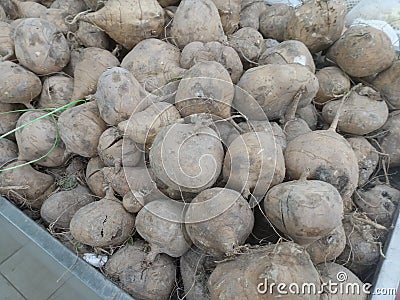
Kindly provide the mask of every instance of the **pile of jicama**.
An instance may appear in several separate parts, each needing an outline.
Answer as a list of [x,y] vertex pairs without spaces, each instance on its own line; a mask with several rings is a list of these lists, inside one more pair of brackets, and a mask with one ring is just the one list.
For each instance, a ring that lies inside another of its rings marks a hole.
[[[136,299],[304,299],[342,299],[340,295],[331,295],[326,282],[339,282],[338,273],[345,272],[348,283],[361,285],[372,281],[377,264],[384,256],[384,245],[392,227],[400,196],[390,179],[400,165],[400,62],[389,37],[381,29],[361,24],[345,27],[346,4],[344,0],[307,0],[298,6],[255,0],[49,0],[35,1],[1,0],[0,8],[0,194],[12,201],[80,255],[101,258],[97,266],[112,280]],[[276,288],[280,284],[312,284],[323,293],[303,294],[283,294]],[[364,291],[350,299],[366,299]]]

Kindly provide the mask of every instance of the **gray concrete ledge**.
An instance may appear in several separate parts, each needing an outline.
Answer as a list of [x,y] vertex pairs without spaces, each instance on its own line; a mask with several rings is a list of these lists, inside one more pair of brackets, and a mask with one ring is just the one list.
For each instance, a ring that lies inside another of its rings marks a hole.
[[134,299],[110,281],[98,271],[78,257],[7,200],[0,196],[0,281],[1,291],[7,293],[1,295],[2,299],[48,300],[53,299],[78,299],[93,300],[97,299],[110,300],[132,300]]

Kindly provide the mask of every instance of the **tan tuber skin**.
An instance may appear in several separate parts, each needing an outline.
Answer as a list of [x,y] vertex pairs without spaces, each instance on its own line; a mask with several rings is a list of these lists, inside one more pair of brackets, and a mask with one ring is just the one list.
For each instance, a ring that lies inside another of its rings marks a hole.
[[103,176],[105,181],[109,186],[113,188],[116,193],[122,197],[124,197],[128,192],[143,191],[152,191],[156,186],[149,173],[150,169],[143,167],[137,166],[139,167],[126,167],[120,168],[110,167],[106,167],[102,169]]
[[0,102],[0,133],[1,135],[6,133],[16,128],[16,124],[18,120],[22,113],[23,112],[8,113],[4,113],[6,112],[24,109],[25,107],[24,105],[20,104],[4,103]]
[[7,17],[5,12],[3,8],[4,7],[0,7],[0,21],[4,21],[7,20]]
[[74,32],[78,29],[77,24],[71,24],[65,20],[71,15],[71,13],[62,9],[49,8],[40,15],[40,18],[49,22],[55,25],[58,30],[65,35],[67,35],[69,31],[70,32]]
[[310,0],[304,2],[303,5],[296,7],[288,21],[284,36],[285,41],[291,39],[303,42],[312,53],[316,53],[327,48],[340,38],[344,27],[346,11],[346,2],[343,0],[333,0],[329,1],[319,0]]
[[358,276],[360,276],[378,262],[380,258],[381,249],[381,245],[379,242],[379,236],[384,235],[387,230],[377,230],[377,225],[371,226],[374,222],[363,216],[358,213],[354,213],[345,216],[343,223],[346,236],[346,245],[344,250],[337,259],[336,262],[345,266]]
[[260,56],[258,62],[260,65],[271,64],[291,64],[296,63],[305,66],[313,73],[315,73],[315,66],[312,55],[306,46],[302,42],[294,40],[288,40],[284,41],[273,47],[267,48]]
[[240,15],[240,26],[241,28],[245,27],[249,27],[253,28],[258,31],[260,26],[260,17],[264,11],[268,9],[268,6],[266,2],[257,0],[243,0],[242,3],[242,9]]
[[288,144],[284,154],[287,174],[291,179],[299,179],[306,167],[310,169],[310,179],[315,179],[325,181],[336,187],[340,193],[344,201],[345,210],[351,209],[352,204],[350,198],[358,184],[359,171],[357,158],[353,150],[347,140],[336,132],[337,125],[342,106],[348,96],[348,94],[342,99],[342,103],[337,113],[328,130],[317,130],[299,136],[290,142]]
[[124,209],[121,203],[113,194],[112,189],[108,189],[106,196],[102,199],[88,204],[79,209],[73,216],[70,223],[70,228],[72,236],[78,241],[84,244],[94,247],[101,247],[116,246],[121,244],[129,238],[133,234],[135,227],[135,217]]
[[171,35],[176,45],[181,49],[191,42],[195,41],[206,42],[215,41],[222,42],[226,41],[226,38],[217,8],[212,0],[182,0],[179,5],[175,13],[171,26]]
[[[33,123],[15,132],[16,139],[19,149],[19,160],[31,161],[36,160],[43,156],[46,156],[44,158],[36,162],[37,165],[48,167],[57,167],[63,165],[67,160],[65,144],[58,138],[56,139],[58,129],[56,120],[54,120],[49,116],[35,121]],[[38,110],[36,111],[29,111],[24,113],[19,119],[16,125],[18,127],[44,116],[46,112]]]
[[106,123],[114,126],[123,121],[128,120],[131,115],[139,112],[150,106],[155,98],[150,94],[146,92],[131,72],[121,67],[113,67],[104,71],[99,78],[95,97],[101,117]]
[[186,72],[179,84],[175,99],[175,106],[183,117],[200,113],[209,113],[224,118],[229,118],[231,114],[231,106],[234,95],[234,86],[227,70],[220,63],[213,61],[202,61],[197,63]]
[[399,145],[400,141],[400,111],[397,110],[390,113],[387,121],[381,129],[387,133],[383,137],[379,139],[380,147],[381,145],[382,152],[388,155],[390,160],[390,166],[393,167],[400,166],[400,149]]
[[295,116],[300,118],[304,120],[308,125],[308,126],[311,130],[315,130],[317,128],[318,120],[318,113],[319,113],[316,109],[313,103],[310,103],[310,104],[302,108],[298,108],[295,114]]
[[4,138],[0,139],[0,166],[1,166],[16,159],[18,156],[18,148],[16,143],[8,139]]
[[286,113],[296,94],[300,88],[304,88],[305,92],[301,96],[298,106],[300,108],[310,104],[318,90],[318,81],[314,74],[309,71],[307,67],[297,64],[285,64],[283,65],[271,64],[248,69],[242,76],[236,88],[233,103],[234,108],[251,120],[262,120],[266,117],[270,120],[276,120],[282,118]]
[[42,4],[31,1],[25,1],[11,0],[11,1],[16,7],[18,11],[19,18],[40,18],[42,14],[46,12],[47,8],[43,5]]
[[55,193],[51,195],[44,201],[40,211],[41,216],[50,227],[61,228],[67,229],[74,214],[82,207],[94,201],[94,199],[88,189],[82,185],[78,185],[78,186],[71,190],[61,191]]
[[127,137],[123,138],[119,130],[115,127],[110,127],[102,133],[99,139],[99,143],[97,148],[99,156],[103,162],[107,167],[135,167],[143,158],[143,154],[138,145]]
[[41,75],[48,74],[61,71],[67,64],[70,58],[70,50],[66,39],[56,26],[48,21],[38,18],[29,18],[21,20],[16,26],[12,34],[15,46],[15,54],[20,64],[30,70]]
[[361,187],[369,182],[370,177],[374,172],[379,162],[379,155],[377,150],[371,144],[366,138],[359,136],[347,138],[348,143],[349,142],[355,153],[358,161],[359,169],[359,179],[358,186]]
[[165,254],[158,255],[152,263],[148,264],[146,261],[148,253],[151,252],[151,246],[142,240],[134,240],[133,245],[128,244],[121,248],[111,256],[105,266],[105,273],[109,276],[120,282],[123,288],[127,291],[134,297],[138,299],[149,300],[157,299],[164,300],[169,300],[171,292],[175,285],[176,268],[175,263],[172,258]]
[[[267,132],[253,132],[245,133],[235,138],[229,146],[224,160],[223,173],[223,177],[227,182],[226,187],[237,191],[247,198],[250,194],[258,200],[264,196],[269,188],[282,182],[285,176],[285,165],[281,147],[276,143],[272,131]],[[252,205],[255,204],[251,200]]]
[[305,245],[318,240],[342,224],[343,212],[343,201],[338,191],[331,184],[317,180],[306,180],[309,173],[307,170],[299,180],[282,183],[271,188],[268,192],[264,202],[264,209],[267,217],[277,228],[292,238],[295,242]]
[[233,83],[237,83],[239,80],[243,72],[243,66],[239,55],[232,47],[224,45],[218,42],[213,42],[203,43],[195,41],[195,42],[190,43],[183,48],[182,53],[180,59],[180,64],[182,68],[189,69],[193,66],[198,62],[203,61],[215,61],[219,63],[225,67],[230,75]]
[[248,68],[255,65],[262,51],[263,36],[255,29],[251,27],[243,27],[234,33],[228,36],[228,42],[229,46],[235,49],[239,56],[245,68]]
[[19,167],[9,170],[0,172],[0,194],[1,194],[16,202],[17,204],[25,206],[32,209],[40,209],[43,202],[56,188],[54,178],[50,175],[37,171],[30,165],[20,166],[27,161],[16,161],[3,166],[4,168]]
[[240,19],[241,5],[241,0],[232,0],[228,1],[222,0],[212,0],[216,6],[218,10],[220,16],[223,29],[226,34],[231,34],[237,30],[239,26]]
[[91,101],[74,107],[71,107],[62,112],[58,120],[59,134],[66,147],[68,153],[74,153],[86,157],[92,157],[97,156],[97,148],[101,134],[106,130],[107,126],[100,116],[96,102]]
[[198,248],[193,246],[190,250],[185,253],[180,259],[180,271],[182,278],[185,294],[187,300],[205,300],[210,299],[210,294],[207,287],[207,282],[211,272],[215,268],[216,262],[215,264],[216,258],[209,256]]
[[[287,286],[295,284],[300,287],[304,284],[315,284],[316,289],[320,290],[320,282],[319,275],[312,263],[309,256],[303,248],[294,243],[286,242],[250,249],[246,252],[231,259],[219,263],[211,275],[208,281],[208,288],[212,299],[250,299],[254,300],[277,299],[278,292],[275,286],[272,290],[268,282],[283,283]],[[308,299],[309,300],[317,300],[321,296],[312,293],[305,295],[298,294],[296,295],[287,293],[287,295],[279,295],[279,299],[292,300]]]
[[400,191],[391,187],[391,186],[382,184],[378,184],[372,188],[366,190],[360,189],[356,191],[353,197],[355,203],[361,212],[365,213],[367,217],[368,217],[375,222],[384,226],[387,228],[391,227],[395,216],[396,206],[399,202],[400,198]]
[[79,56],[79,58],[74,67],[74,87],[73,94],[71,98],[73,100],[77,100],[82,99],[86,96],[95,92],[97,88],[98,79],[107,68],[119,66],[119,62],[117,58],[110,52],[106,50],[98,48],[90,47],[82,50],[82,52]]
[[259,30],[265,38],[271,38],[275,39],[279,41],[284,41],[285,39],[284,37],[287,25],[294,12],[294,8],[285,4],[273,4],[266,7],[265,11],[261,14],[259,20],[260,26]]
[[299,136],[308,133],[312,131],[309,127],[306,121],[296,116],[297,107],[301,97],[304,92],[304,88],[301,88],[295,96],[291,105],[286,114],[285,119],[285,123],[282,127],[284,132],[286,136],[286,141],[289,142]]
[[219,257],[230,256],[234,255],[245,242],[252,230],[254,225],[254,215],[247,201],[236,191],[224,188],[212,188],[203,191],[192,200],[187,209],[185,216],[185,228],[190,238],[197,247],[211,255]]
[[[348,295],[337,293],[324,293],[321,298],[323,300],[329,299],[336,300],[366,300],[368,295],[363,290],[364,283],[353,273],[345,267],[337,263],[333,262],[324,262],[316,266],[321,278],[322,283],[327,284],[336,284],[346,286],[360,286],[360,294],[356,293],[349,293]],[[344,277],[340,276],[338,280],[338,274],[345,275]],[[341,280],[345,278],[345,281]]]
[[0,102],[14,104],[19,103],[23,104],[28,107],[33,107],[30,103],[32,100],[34,98],[40,94],[42,89],[42,84],[38,76],[37,76],[32,72],[17,64],[10,61],[0,62],[0,67],[2,71],[0,74],[0,82],[2,82],[2,86],[0,88]]
[[117,128],[133,141],[141,145],[145,145],[149,149],[159,131],[164,127],[174,123],[181,117],[176,107],[169,103],[163,102],[157,102],[152,104],[144,110],[132,114],[128,120],[120,122]]
[[180,124],[176,123],[161,129],[155,139],[149,154],[150,165],[155,176],[162,182],[172,189],[178,191],[197,193],[211,187],[216,183],[222,168],[224,153],[223,147],[218,135],[214,130],[206,126],[198,126],[194,124]]
[[395,60],[392,66],[378,74],[378,76],[372,81],[372,85],[379,90],[391,109],[400,109],[400,60]]
[[36,107],[43,108],[56,108],[64,105],[68,103],[72,97],[74,81],[72,77],[67,76],[63,74],[59,74],[48,77],[44,80],[43,85],[42,92],[39,100]]
[[140,84],[148,91],[157,94],[158,89],[164,89],[164,86],[182,77],[185,70],[179,66],[180,53],[181,55],[179,48],[167,42],[154,38],[149,38],[140,42],[125,56],[121,63],[121,67],[131,72]]
[[320,69],[316,72],[316,76],[318,80],[319,84],[319,88],[318,92],[314,101],[319,104],[323,104],[332,99],[339,97],[344,93],[349,90],[351,86],[350,79],[346,73],[345,73],[339,68],[335,66],[331,66]]
[[103,49],[107,50],[110,46],[110,39],[105,32],[100,29],[96,26],[90,23],[83,21],[79,21],[79,28],[76,32],[76,37],[79,44],[88,47],[94,47]]
[[163,193],[155,186],[151,189],[144,188],[130,191],[124,195],[123,200],[123,205],[125,209],[129,212],[133,213],[137,213],[148,203],[155,200],[165,199],[169,199],[169,197]]
[[[356,135],[364,135],[372,132],[382,127],[388,118],[389,112],[388,106],[377,91],[369,87],[361,86],[358,88],[352,89],[347,99],[342,112],[341,112],[338,124],[338,128],[340,131]],[[334,100],[325,104],[322,110],[322,115],[325,121],[329,123],[333,120],[339,108],[341,101],[339,100]]]
[[345,247],[346,243],[346,237],[344,229],[342,224],[323,237],[308,245],[307,245],[306,249],[310,256],[310,257],[314,264],[325,263],[336,259],[343,251]]
[[94,12],[81,16],[81,20],[94,24],[105,31],[111,38],[124,47],[129,50],[141,41],[150,38],[159,36],[162,32],[164,23],[164,12],[162,8],[156,0],[139,1],[121,0],[108,0],[102,8]]
[[340,68],[350,76],[355,77],[364,77],[373,75],[382,71],[391,66],[395,58],[395,51],[389,37],[382,31],[371,26],[360,25],[350,27],[329,49],[326,57],[337,64]]
[[172,257],[179,257],[189,250],[192,244],[185,231],[184,226],[184,206],[182,203],[169,199],[159,199],[151,202],[145,205],[138,213],[136,219],[136,230],[151,246],[151,251],[147,257],[148,262],[152,263],[159,253],[165,253]]
[[94,157],[89,160],[86,168],[86,172],[85,179],[88,186],[93,193],[95,195],[101,198],[103,198],[106,194],[105,190],[106,186],[106,184],[103,173],[102,168],[105,167],[103,163],[99,157],[97,156],[98,157]]
[[11,26],[7,23],[1,20],[0,21],[0,61],[3,61],[11,59],[14,55],[14,43],[10,36],[11,30]]
[[68,12],[72,15],[75,15],[87,9],[87,7],[84,1],[80,0],[56,0],[51,2],[50,8],[62,9],[63,10]]

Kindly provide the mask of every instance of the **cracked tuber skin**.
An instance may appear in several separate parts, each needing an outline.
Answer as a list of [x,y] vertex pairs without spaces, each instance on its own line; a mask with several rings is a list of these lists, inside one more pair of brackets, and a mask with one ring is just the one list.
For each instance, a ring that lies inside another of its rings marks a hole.
[[119,200],[114,197],[112,189],[109,189],[106,194],[105,198],[87,205],[78,210],[72,218],[70,225],[71,233],[75,239],[84,244],[94,247],[104,247],[116,245],[119,245],[129,238],[135,230],[135,217],[126,211]]

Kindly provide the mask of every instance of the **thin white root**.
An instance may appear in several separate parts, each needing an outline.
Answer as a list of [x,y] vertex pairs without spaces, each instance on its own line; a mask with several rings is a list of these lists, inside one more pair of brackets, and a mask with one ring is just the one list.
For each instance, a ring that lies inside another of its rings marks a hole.
[[376,223],[370,220],[353,216],[354,219],[361,222],[365,223],[379,230],[383,230],[387,231],[388,229],[386,227]]
[[349,91],[345,93],[344,97],[342,99],[336,114],[328,130],[336,131],[336,129],[338,125],[339,119],[343,109],[344,104],[347,100],[353,91],[357,90],[361,85],[362,84],[358,84],[354,86],[349,90]]
[[65,22],[69,25],[73,25],[77,23],[81,18],[83,16],[90,12],[91,12],[90,8],[89,10],[83,11],[74,16],[72,20],[70,22],[69,20],[71,16],[66,17]]

